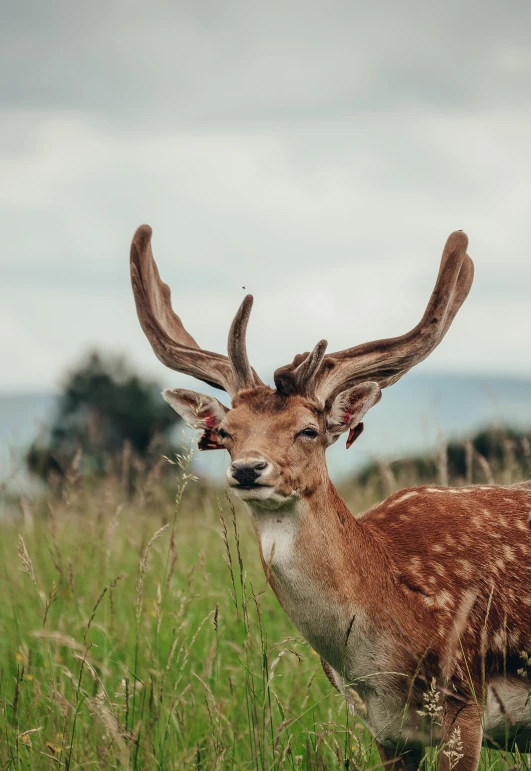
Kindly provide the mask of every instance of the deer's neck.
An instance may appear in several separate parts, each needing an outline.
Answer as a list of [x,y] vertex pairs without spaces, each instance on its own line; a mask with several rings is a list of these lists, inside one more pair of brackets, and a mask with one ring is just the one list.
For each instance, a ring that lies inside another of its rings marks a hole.
[[374,606],[384,608],[389,573],[384,551],[363,525],[352,516],[328,478],[325,484],[311,496],[302,497],[285,509],[270,511],[251,508],[252,519],[259,543],[263,565],[269,582],[280,603],[292,621],[317,652],[335,668],[341,669],[346,647],[358,637],[367,643],[376,632],[378,625],[374,612]]

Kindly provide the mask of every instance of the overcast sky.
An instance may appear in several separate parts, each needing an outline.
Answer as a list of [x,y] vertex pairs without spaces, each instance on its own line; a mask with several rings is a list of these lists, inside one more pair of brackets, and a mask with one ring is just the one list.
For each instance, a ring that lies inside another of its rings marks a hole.
[[223,352],[232,315],[247,290],[256,295],[249,335],[250,356],[257,370],[270,381],[273,369],[325,336],[332,350],[407,331],[422,314],[436,276],[442,247],[451,230],[465,229],[476,266],[475,286],[445,340],[422,369],[531,374],[531,4],[527,2],[330,2],[109,2],[0,2],[0,223],[2,235],[0,297],[0,392],[56,388],[64,371],[93,346],[121,352],[165,386],[193,383],[158,364],[137,322],[128,275],[128,248],[136,226],[147,221],[154,229],[153,248],[162,276],[172,286],[175,308],[201,346]]

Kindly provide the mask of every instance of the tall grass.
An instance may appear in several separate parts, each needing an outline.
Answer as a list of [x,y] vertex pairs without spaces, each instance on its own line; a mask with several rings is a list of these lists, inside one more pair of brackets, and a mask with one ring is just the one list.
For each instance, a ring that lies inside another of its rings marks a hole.
[[[0,769],[255,769],[262,771],[289,769],[372,769],[380,765],[373,741],[363,722],[363,709],[358,718],[349,717],[344,701],[323,676],[318,657],[297,634],[266,584],[248,516],[221,494],[197,485],[188,470],[188,455],[175,460],[174,500],[154,470],[131,496],[121,478],[109,478],[96,485],[83,481],[73,469],[60,496],[22,502],[20,516],[3,520],[0,542]],[[527,767],[527,759],[484,751],[482,766]],[[356,490],[355,508],[370,504],[372,491]],[[383,468],[387,486],[396,480]],[[436,763],[433,752],[425,761],[428,768]]]

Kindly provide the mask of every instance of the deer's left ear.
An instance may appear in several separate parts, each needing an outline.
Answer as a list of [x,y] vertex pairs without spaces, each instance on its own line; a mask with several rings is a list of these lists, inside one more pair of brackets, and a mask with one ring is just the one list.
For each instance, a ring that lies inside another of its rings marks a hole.
[[329,412],[327,428],[328,432],[329,444],[334,443],[343,432],[349,431],[346,447],[348,449],[363,430],[362,420],[368,410],[376,404],[381,398],[381,391],[378,383],[370,381],[353,387],[337,396]]
[[183,389],[166,389],[162,392],[163,397],[184,420],[190,427],[204,431],[199,442],[199,450],[225,449],[218,440],[216,430],[223,419],[228,409],[214,397]]

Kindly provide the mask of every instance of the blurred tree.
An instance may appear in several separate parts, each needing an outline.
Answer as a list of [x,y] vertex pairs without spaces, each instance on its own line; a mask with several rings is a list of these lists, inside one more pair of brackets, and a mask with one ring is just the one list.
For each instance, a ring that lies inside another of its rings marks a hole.
[[45,442],[35,442],[27,453],[27,465],[32,472],[47,480],[64,476],[77,454],[81,451],[80,468],[83,473],[100,474],[107,470],[114,460],[125,452],[146,462],[160,456],[160,444],[177,423],[178,416],[160,396],[160,388],[153,382],[142,378],[133,372],[122,357],[105,356],[93,351],[83,363],[68,376],[58,402],[57,411]]

